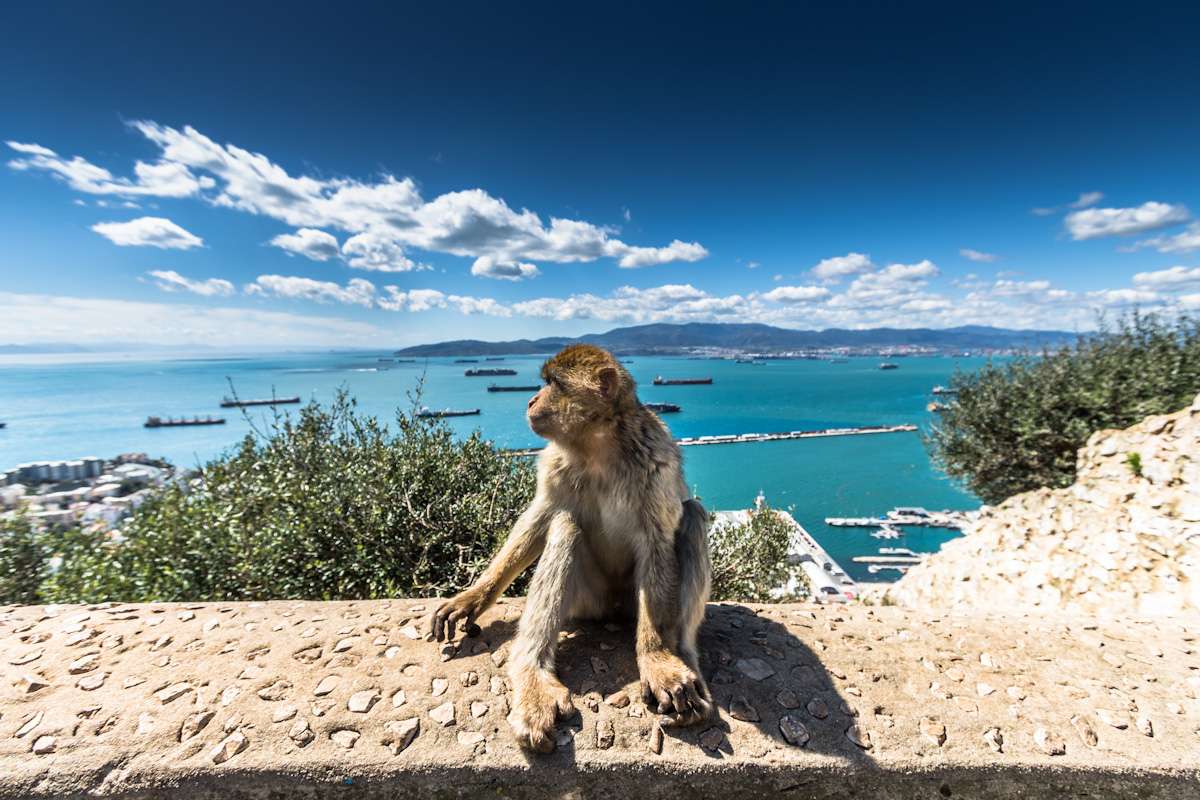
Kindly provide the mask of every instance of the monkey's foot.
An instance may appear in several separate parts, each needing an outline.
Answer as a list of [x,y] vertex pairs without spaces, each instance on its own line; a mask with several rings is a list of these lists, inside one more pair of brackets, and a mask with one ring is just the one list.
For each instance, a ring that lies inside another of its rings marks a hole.
[[661,722],[664,726],[681,727],[696,724],[705,720],[710,716],[713,708],[712,698],[704,679],[680,658],[668,652],[660,651],[639,656],[642,696],[647,707],[653,712],[661,715]]
[[565,718],[576,713],[569,690],[554,676],[545,670],[531,669],[512,674],[514,693],[513,708],[507,719],[519,745],[526,749],[542,753],[551,753],[555,748],[555,723],[560,717]]

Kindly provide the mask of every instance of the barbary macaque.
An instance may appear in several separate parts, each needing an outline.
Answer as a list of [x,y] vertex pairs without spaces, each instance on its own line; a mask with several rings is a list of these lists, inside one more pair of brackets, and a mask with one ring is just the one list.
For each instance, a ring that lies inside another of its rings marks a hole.
[[555,749],[555,721],[574,712],[570,692],[556,676],[555,653],[559,633],[569,619],[596,619],[624,611],[637,614],[636,652],[643,700],[668,725],[692,725],[709,717],[713,700],[699,668],[697,635],[709,593],[711,571],[707,540],[708,514],[691,496],[683,479],[679,449],[663,422],[639,402],[631,375],[608,351],[587,344],[570,345],[542,365],[543,388],[528,402],[527,417],[532,430],[550,442],[539,456],[536,496],[518,520],[501,549],[475,584],[439,607],[430,618],[435,640],[452,639],[459,623],[465,633],[477,630],[475,621],[528,566],[538,561],[508,663],[513,702],[508,720],[520,745],[544,753]]

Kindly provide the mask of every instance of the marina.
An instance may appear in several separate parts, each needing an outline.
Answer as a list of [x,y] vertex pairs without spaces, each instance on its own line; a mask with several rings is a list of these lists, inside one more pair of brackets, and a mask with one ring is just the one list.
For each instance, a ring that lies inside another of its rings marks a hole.
[[302,399],[298,396],[290,396],[292,397],[242,400],[235,398],[224,397],[220,404],[221,408],[229,408],[292,404],[299,404]]
[[149,416],[144,424],[144,428],[181,427],[196,426],[219,425],[227,424],[225,418],[203,417],[181,418],[164,418],[156,416]]

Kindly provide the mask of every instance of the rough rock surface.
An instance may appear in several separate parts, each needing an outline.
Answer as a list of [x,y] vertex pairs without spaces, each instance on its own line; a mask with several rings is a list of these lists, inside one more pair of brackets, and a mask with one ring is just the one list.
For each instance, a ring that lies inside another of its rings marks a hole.
[[983,512],[973,529],[910,571],[886,593],[901,605],[1056,610],[1123,617],[1130,614],[1161,615],[1200,610],[1200,396],[1190,407],[1174,414],[1150,417],[1126,430],[1097,431],[1079,452],[1076,483],[1067,489],[1026,492]]
[[[446,648],[424,640],[431,601],[391,601],[0,607],[0,797],[345,797],[352,786],[355,797],[664,797],[721,795],[729,800],[795,790],[804,797],[1186,797],[1200,779],[1200,644],[1197,618],[1097,620],[1082,615],[970,616],[887,607],[709,605],[701,634],[702,668],[714,692],[720,714],[697,728],[664,731],[640,700],[629,624],[586,624],[563,634],[559,667],[580,714],[561,723],[554,755],[526,756],[513,744],[505,722],[510,697],[503,665],[522,604],[506,600],[481,619],[482,634]],[[98,687],[80,685],[90,675],[107,676]]]

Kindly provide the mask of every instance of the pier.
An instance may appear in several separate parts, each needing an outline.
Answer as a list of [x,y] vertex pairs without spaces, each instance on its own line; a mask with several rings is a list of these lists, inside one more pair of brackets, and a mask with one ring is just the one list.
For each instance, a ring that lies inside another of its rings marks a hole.
[[[844,436],[879,434],[916,431],[918,427],[909,423],[899,425],[850,427],[765,433],[752,433],[679,438],[674,441],[680,446],[695,446],[733,444]],[[542,448],[503,449],[506,454],[518,456],[528,456],[537,454]],[[866,524],[874,526],[874,522]],[[826,520],[830,524],[840,524],[830,522]]]
[[838,527],[875,527],[882,528],[899,525],[906,526],[932,527],[963,530],[970,526],[978,516],[978,512],[945,510],[933,511],[917,507],[902,507],[890,511],[883,517],[853,517],[847,518],[831,517],[824,519],[827,525]]

